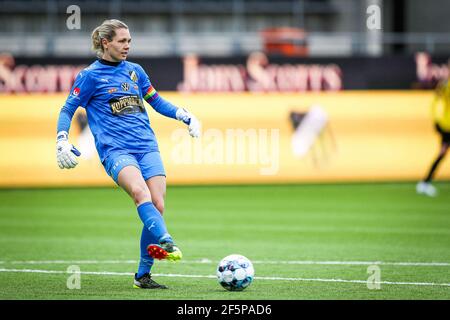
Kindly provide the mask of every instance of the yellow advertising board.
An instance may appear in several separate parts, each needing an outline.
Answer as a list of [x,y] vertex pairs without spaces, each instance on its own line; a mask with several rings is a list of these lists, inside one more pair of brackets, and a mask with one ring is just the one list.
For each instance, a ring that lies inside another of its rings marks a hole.
[[[424,176],[438,150],[440,141],[434,130],[429,108],[433,93],[429,91],[347,91],[330,93],[274,94],[188,94],[161,92],[162,96],[174,104],[189,109],[201,120],[203,127],[201,139],[191,139],[184,124],[157,114],[151,107],[147,106],[153,128],[156,134],[167,175],[168,184],[213,184],[384,181],[418,180]],[[23,95],[0,95],[0,187],[114,185],[100,163],[88,128],[83,121],[83,110],[79,109],[72,123],[70,141],[80,149],[83,154],[76,169],[62,170],[56,165],[55,151],[56,121],[66,95],[27,94]],[[436,176],[439,179],[450,179],[450,166],[448,160],[443,160]]]

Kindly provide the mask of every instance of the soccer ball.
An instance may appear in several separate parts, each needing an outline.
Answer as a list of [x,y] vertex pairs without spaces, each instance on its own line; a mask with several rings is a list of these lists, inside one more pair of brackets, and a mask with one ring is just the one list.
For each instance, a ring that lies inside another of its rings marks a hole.
[[244,256],[236,254],[231,255],[227,256],[221,260],[217,268],[217,277],[220,284],[226,289],[230,291],[241,291],[248,287],[252,283],[254,275],[254,269],[251,261]]

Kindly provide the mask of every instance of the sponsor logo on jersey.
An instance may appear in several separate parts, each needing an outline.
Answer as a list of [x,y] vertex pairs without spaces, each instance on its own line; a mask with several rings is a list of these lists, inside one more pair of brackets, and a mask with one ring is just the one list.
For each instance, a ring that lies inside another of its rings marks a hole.
[[80,92],[80,88],[76,87],[76,89],[75,87],[72,93],[74,96],[78,96]]
[[133,82],[137,82],[138,80],[138,78],[136,73],[133,69],[133,71],[129,71],[130,78]]
[[131,86],[127,83],[125,82],[124,81],[121,85],[122,90],[124,91],[128,91],[130,87]]
[[137,95],[128,95],[130,96],[115,97],[109,100],[109,102],[113,115],[123,115],[144,112],[145,108],[143,104],[142,99]]

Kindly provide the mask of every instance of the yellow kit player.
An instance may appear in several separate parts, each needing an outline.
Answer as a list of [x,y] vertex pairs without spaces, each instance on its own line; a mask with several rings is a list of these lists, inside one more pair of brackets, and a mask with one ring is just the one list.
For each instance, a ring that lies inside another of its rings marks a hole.
[[416,187],[417,193],[432,196],[436,196],[437,192],[436,188],[431,183],[436,170],[446,154],[450,144],[450,80],[446,80],[437,86],[436,93],[431,108],[436,130],[441,136],[441,145],[439,153],[437,157],[432,164],[425,179],[419,182]]

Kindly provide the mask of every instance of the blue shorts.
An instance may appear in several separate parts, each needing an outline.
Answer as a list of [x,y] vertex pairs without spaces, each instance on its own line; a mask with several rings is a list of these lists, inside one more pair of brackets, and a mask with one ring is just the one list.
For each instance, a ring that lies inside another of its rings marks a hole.
[[144,180],[148,179],[155,176],[166,176],[163,164],[159,152],[155,152],[143,153],[135,154],[118,152],[111,154],[104,160],[103,165],[107,173],[112,177],[114,181],[118,184],[118,177],[119,173],[123,168],[127,166],[132,165],[136,167],[140,170]]

